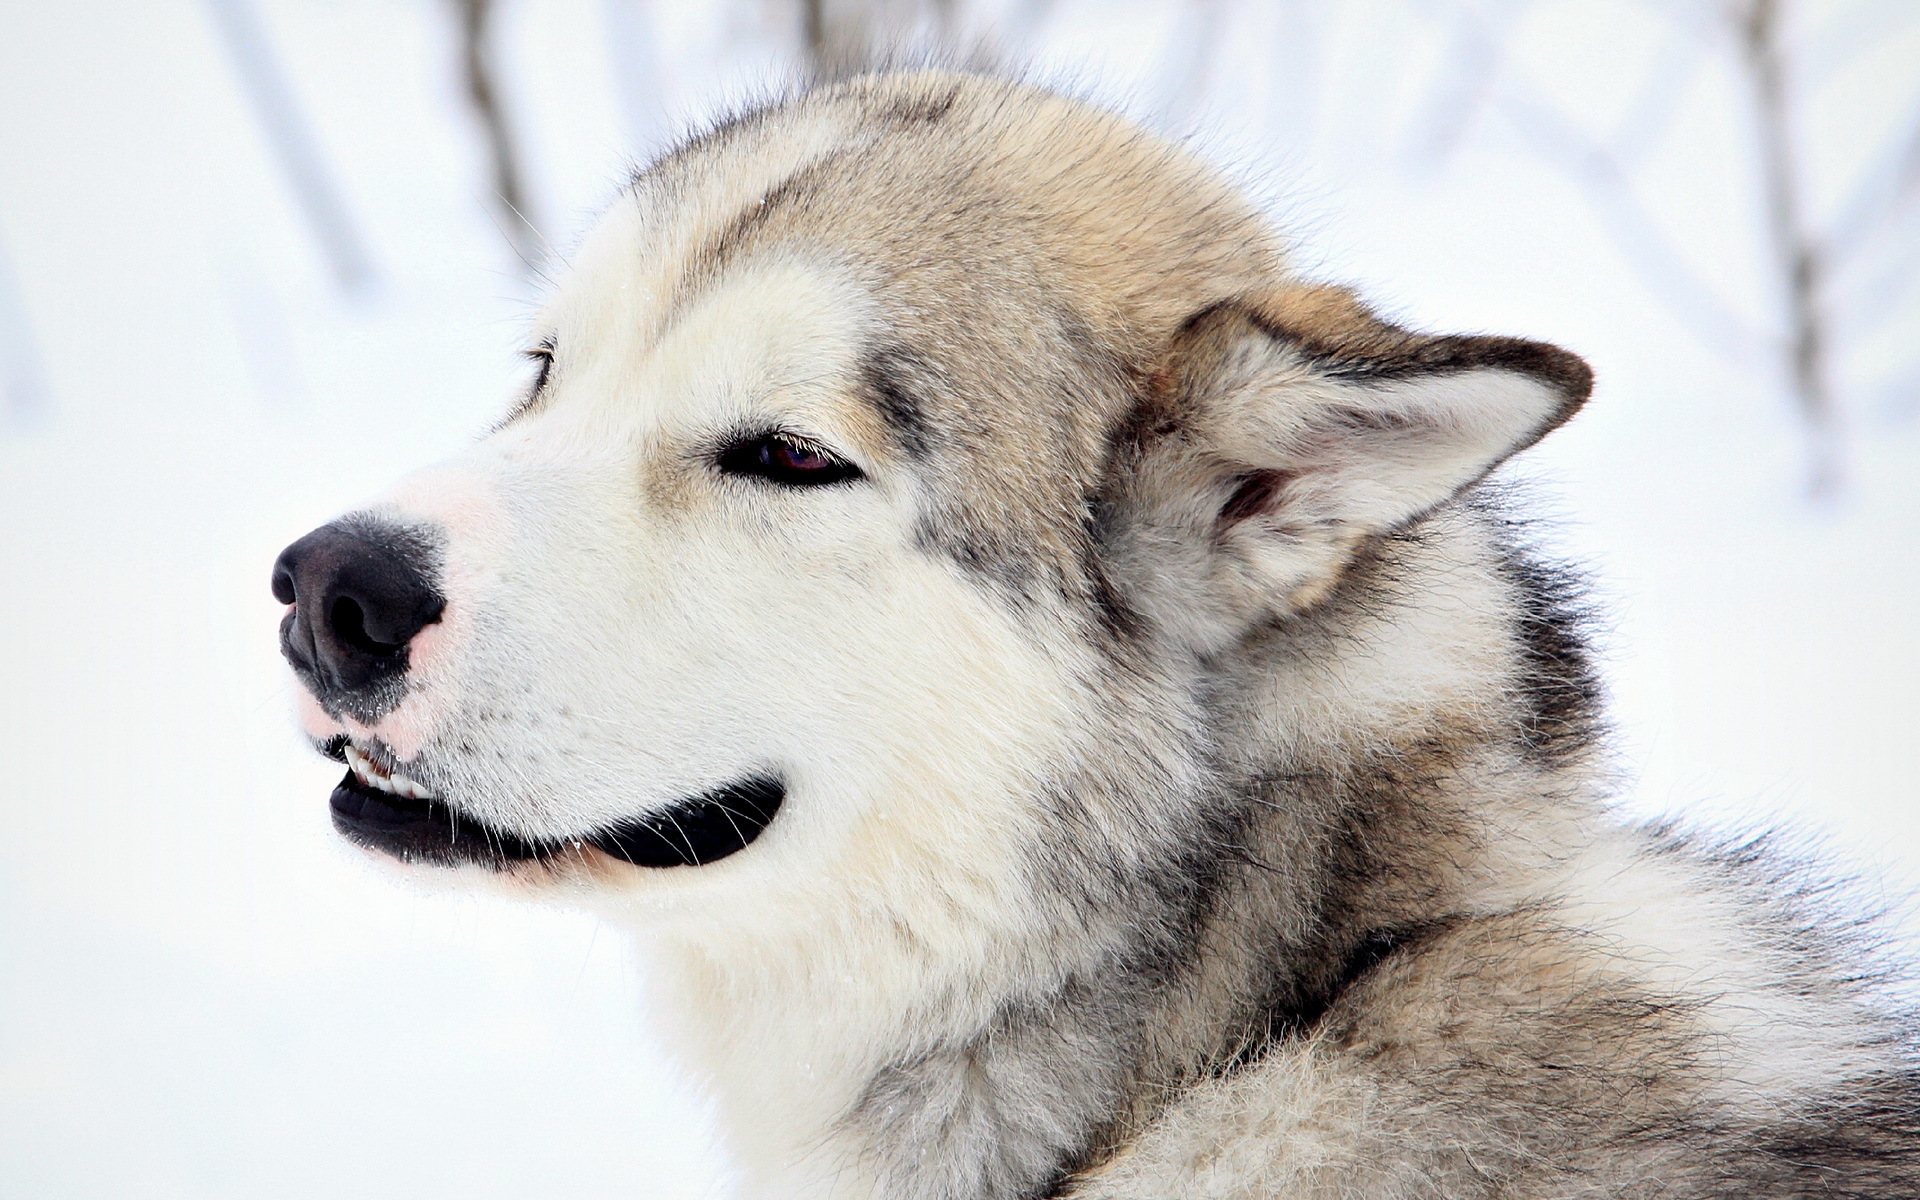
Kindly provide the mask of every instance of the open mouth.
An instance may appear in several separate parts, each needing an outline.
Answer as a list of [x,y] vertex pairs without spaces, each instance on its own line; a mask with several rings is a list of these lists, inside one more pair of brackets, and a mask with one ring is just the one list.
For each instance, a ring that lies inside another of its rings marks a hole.
[[450,866],[472,864],[504,869],[516,863],[551,860],[576,855],[588,845],[616,858],[643,867],[700,866],[731,855],[753,842],[772,820],[784,797],[784,786],[776,777],[754,776],[683,800],[659,812],[610,826],[583,837],[564,839],[532,839],[501,830],[458,812],[423,784],[395,770],[352,742],[340,739],[324,747],[325,754],[346,761],[350,770],[333,791],[330,802],[335,829],[352,841],[412,863]]

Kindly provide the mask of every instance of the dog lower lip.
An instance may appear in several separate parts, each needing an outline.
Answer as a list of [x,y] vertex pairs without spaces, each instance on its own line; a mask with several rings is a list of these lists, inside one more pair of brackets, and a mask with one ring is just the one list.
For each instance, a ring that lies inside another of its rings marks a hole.
[[471,863],[500,867],[547,856],[548,848],[460,816],[437,800],[380,790],[362,781],[356,772],[350,769],[331,794],[330,805],[335,828],[350,840],[408,862],[449,866]]
[[582,838],[561,840],[526,839],[463,815],[434,798],[401,795],[371,786],[350,769],[331,795],[330,804],[335,828],[350,840],[408,862],[448,866],[472,864],[504,869],[521,862],[553,860],[588,844],[610,856],[643,867],[700,866],[725,858],[753,842],[772,820],[785,796],[784,784],[772,777],[756,776],[691,797],[657,813],[609,827]]
[[609,828],[585,840],[606,854],[640,866],[657,867],[703,865],[731,855],[752,842],[770,824],[785,796],[784,784],[770,777],[754,777],[686,799],[661,813]]

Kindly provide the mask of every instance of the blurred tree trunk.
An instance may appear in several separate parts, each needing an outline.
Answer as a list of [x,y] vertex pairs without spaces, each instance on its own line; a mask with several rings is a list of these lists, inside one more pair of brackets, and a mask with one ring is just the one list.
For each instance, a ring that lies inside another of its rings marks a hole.
[[326,166],[318,144],[248,0],[209,0],[210,9],[245,91],[301,211],[341,290],[351,295],[364,294],[376,280],[371,260]]
[[467,98],[484,137],[488,159],[492,197],[500,229],[530,275],[539,273],[545,243],[535,222],[525,181],[524,167],[505,110],[490,48],[490,32],[497,5],[491,0],[454,0],[459,22],[462,74]]
[[1818,498],[1837,490],[1841,475],[1836,412],[1829,384],[1829,333],[1822,295],[1829,272],[1825,250],[1806,222],[1792,132],[1780,31],[1781,5],[1775,0],[1746,0],[1735,14],[1754,104],[1760,174],[1771,248],[1781,273],[1785,300],[1787,372],[1791,389],[1810,439],[1809,491]]
[[814,78],[830,79],[858,73],[884,63],[890,53],[928,47],[952,49],[959,0],[800,0],[803,50]]
[[17,427],[28,424],[43,415],[48,399],[44,371],[24,301],[3,242],[0,242],[0,417],[4,417],[6,425]]

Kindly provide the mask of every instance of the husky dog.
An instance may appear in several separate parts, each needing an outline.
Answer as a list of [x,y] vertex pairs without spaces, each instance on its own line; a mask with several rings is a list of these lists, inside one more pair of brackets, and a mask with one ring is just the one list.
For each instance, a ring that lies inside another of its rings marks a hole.
[[1488,473],[1576,412],[1592,379],[1579,357],[1535,341],[1415,333],[1383,321],[1347,291],[1298,279],[1266,221],[1215,171],[1109,113],[1017,82],[925,71],[826,85],[728,121],[645,169],[591,231],[532,331],[538,383],[484,441],[289,547],[273,577],[311,738],[351,768],[330,802],[345,837],[392,858],[595,907],[643,943],[665,1037],[711,1094],[747,1196],[856,1200],[1161,1200],[1240,1197],[1909,1197],[1920,1193],[1920,1083],[1906,1020],[1877,994],[1849,923],[1756,846],[1719,847],[1609,818],[1596,693],[1575,586],[1532,554]]

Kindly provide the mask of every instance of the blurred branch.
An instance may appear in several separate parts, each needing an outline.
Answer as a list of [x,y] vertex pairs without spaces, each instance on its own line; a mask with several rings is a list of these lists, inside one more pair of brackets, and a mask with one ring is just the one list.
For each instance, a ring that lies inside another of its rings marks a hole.
[[21,292],[4,244],[0,242],[0,373],[0,412],[11,426],[25,425],[40,415],[46,406],[48,395],[43,367]]
[[[1686,90],[1698,76],[1705,57],[1699,52],[1700,29],[1671,30],[1657,60],[1622,118],[1617,123],[1608,143],[1614,158],[1624,166],[1634,166],[1646,158],[1671,128]],[[1695,10],[1683,7],[1667,15],[1676,22]]]
[[1829,266],[1821,244],[1807,227],[1793,150],[1780,36],[1780,7],[1777,0],[1747,0],[1735,14],[1755,108],[1760,170],[1769,234],[1785,282],[1789,376],[1797,405],[1812,443],[1809,488],[1815,496],[1830,494],[1841,481],[1836,415],[1828,379],[1829,332],[1821,297]]
[[1184,0],[1174,47],[1168,53],[1160,90],[1160,108],[1171,126],[1189,121],[1204,102],[1226,20],[1227,0]]
[[1581,188],[1619,253],[1665,303],[1701,339],[1731,361],[1742,364],[1766,349],[1763,341],[1688,264],[1686,258],[1639,199],[1628,175],[1618,159],[1547,102],[1510,88],[1498,103],[1502,112],[1540,157],[1561,169]]
[[1510,26],[1521,15],[1525,0],[1512,0],[1500,6],[1491,21],[1477,12],[1459,14],[1452,24],[1450,44],[1426,103],[1423,130],[1414,137],[1413,156],[1425,170],[1439,170],[1451,159],[1478,113],[1488,105],[1504,67],[1504,46],[1493,30]]
[[659,64],[651,8],[640,0],[603,0],[603,18],[615,83],[620,97],[624,128],[630,145],[638,154],[651,151],[659,134],[663,104],[658,81]]
[[1909,117],[1908,125],[1879,164],[1866,172],[1835,220],[1828,240],[1832,255],[1837,259],[1850,258],[1879,229],[1902,213],[1911,211],[1920,195],[1920,108]]
[[839,50],[830,33],[826,0],[802,0],[802,37],[804,50],[813,74],[817,77],[822,77],[829,73],[829,64],[839,57]]
[[520,156],[508,123],[494,69],[489,36],[495,6],[492,0],[454,0],[459,20],[461,62],[466,95],[485,140],[490,170],[493,198],[497,206],[500,228],[530,276],[538,273],[545,244],[533,220]]
[[341,196],[332,183],[317,142],[296,101],[279,64],[248,0],[207,0],[247,94],[297,202],[341,289],[351,295],[363,295],[376,280],[370,259]]
[[833,79],[859,73],[884,62],[892,51],[918,46],[953,50],[961,0],[800,0],[802,49],[813,78]]
[[[1453,45],[1451,83],[1434,103],[1446,116],[1428,121],[1428,152],[1444,157],[1458,144],[1461,128],[1481,102],[1493,104],[1536,155],[1565,174],[1585,197],[1624,261],[1697,337],[1734,363],[1747,363],[1768,347],[1696,272],[1639,198],[1620,155],[1567,116],[1508,65],[1502,34],[1513,22],[1491,23],[1470,5],[1459,8]],[[1648,136],[1644,119],[1632,119],[1614,142],[1629,146],[1631,137]],[[1672,92],[1672,78],[1666,72],[1649,87],[1662,93]],[[1630,115],[1644,111],[1650,102],[1643,96],[1627,107]],[[1522,5],[1510,2],[1499,9],[1502,16],[1516,16]]]
[[1008,32],[1017,44],[1017,48],[1024,50],[1025,45],[1038,37],[1057,6],[1056,0],[1027,0],[1016,6],[1009,20]]
[[[1855,245],[1920,192],[1920,117],[1892,159],[1855,193],[1833,242],[1822,242],[1808,220],[1794,147],[1781,24],[1782,0],[1729,0],[1720,11],[1731,20],[1753,109],[1759,182],[1769,257],[1781,282],[1783,336],[1776,342],[1752,329],[1700,275],[1637,195],[1629,169],[1664,137],[1687,86],[1699,70],[1701,29],[1681,29],[1645,77],[1611,138],[1594,136],[1504,62],[1503,34],[1512,22],[1491,23],[1469,3],[1459,6],[1451,71],[1432,106],[1436,114],[1423,140],[1438,158],[1450,153],[1474,110],[1487,96],[1538,157],[1564,172],[1586,197],[1624,260],[1699,338],[1737,364],[1762,356],[1781,362],[1783,378],[1808,435],[1810,493],[1820,497],[1838,488],[1842,472],[1837,409],[1831,384],[1833,324],[1826,305],[1837,258],[1832,245]],[[1706,10],[1655,8],[1677,22]],[[1875,279],[1882,289],[1899,287],[1904,279]]]

